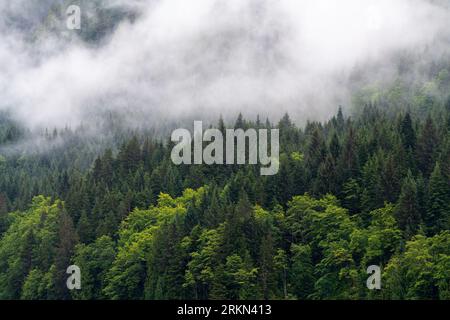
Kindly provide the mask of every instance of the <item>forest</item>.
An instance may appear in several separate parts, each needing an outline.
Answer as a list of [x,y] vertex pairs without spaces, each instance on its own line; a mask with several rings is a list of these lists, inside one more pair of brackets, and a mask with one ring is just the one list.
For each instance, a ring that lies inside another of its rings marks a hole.
[[[234,123],[227,123],[221,118],[213,125],[223,132],[227,128],[278,128],[280,133],[280,170],[275,176],[260,176],[258,165],[174,165],[169,157],[173,145],[167,137],[161,138],[148,131],[110,127],[109,140],[82,136],[83,129],[49,129],[39,133],[39,143],[47,146],[44,150],[18,151],[14,148],[32,135],[4,111],[0,116],[0,299],[450,299],[450,95],[450,77],[447,69],[437,70],[434,80],[411,88],[399,81],[389,88],[365,90],[354,97],[355,109],[341,109],[326,122],[308,121],[305,126],[296,125],[287,114],[276,123],[258,118],[250,120],[239,115]],[[378,265],[382,269],[381,290],[368,290],[366,285],[368,265]],[[68,290],[66,268],[73,263],[81,268],[81,290]]]

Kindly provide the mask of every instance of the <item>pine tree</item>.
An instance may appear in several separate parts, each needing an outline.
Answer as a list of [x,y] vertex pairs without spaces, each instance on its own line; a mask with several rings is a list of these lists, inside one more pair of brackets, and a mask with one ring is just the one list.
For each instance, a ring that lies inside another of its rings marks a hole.
[[450,131],[450,96],[448,96],[445,106],[445,109],[447,113],[447,130]]
[[407,175],[403,181],[401,192],[397,205],[396,210],[396,216],[400,229],[404,231],[405,238],[410,239],[418,231],[421,220],[421,214],[419,210],[419,205],[417,199],[417,187],[411,172],[409,171]]
[[318,169],[321,163],[325,160],[326,154],[326,147],[321,130],[317,127],[315,127],[312,132],[306,155],[306,162],[309,169],[310,167],[310,177],[315,177]]
[[429,236],[432,236],[442,230],[446,230],[450,228],[450,192],[448,182],[441,172],[440,164],[437,162],[431,175],[428,188],[428,200],[427,209],[425,217],[425,222]]
[[7,230],[8,224],[8,210],[7,199],[5,194],[0,192],[0,237],[1,239],[1,235]]
[[330,143],[329,148],[330,152],[336,162],[336,160],[340,158],[339,157],[341,153],[341,148],[340,144],[339,139],[336,133],[334,133]]
[[138,139],[135,135],[133,138],[126,143],[121,149],[119,153],[119,157],[122,168],[126,174],[127,173],[132,172],[138,168],[142,153]]
[[283,249],[278,249],[276,254],[273,259],[274,261],[274,270],[278,275],[279,282],[281,283],[282,290],[284,299],[287,299],[288,295],[288,270],[289,268],[288,263],[288,259],[286,253]]
[[425,122],[425,124],[419,137],[417,143],[417,156],[419,168],[426,177],[428,177],[432,170],[436,159],[436,151],[439,141],[437,132],[435,128],[434,123],[430,116],[428,116]]
[[400,126],[400,133],[403,145],[406,150],[410,149],[414,150],[416,145],[416,137],[414,129],[412,124],[412,120],[409,112],[408,111],[402,120]]
[[79,237],[81,243],[88,243],[92,241],[94,237],[94,235],[92,229],[92,223],[89,219],[86,213],[87,212],[83,210],[77,225],[77,233]]
[[353,125],[350,124],[344,144],[341,155],[340,162],[340,173],[341,177],[340,181],[345,181],[351,178],[356,178],[359,168],[359,161],[357,151],[357,146],[355,132]]
[[244,251],[249,249],[248,246],[246,237],[244,233],[245,225],[251,217],[252,213],[252,208],[247,195],[245,192],[241,191],[239,200],[237,204],[232,212],[228,218],[226,222],[224,236],[224,252],[227,254],[231,254],[235,253],[238,254]]
[[383,206],[383,192],[381,182],[381,177],[382,163],[383,153],[378,153],[373,156],[368,160],[364,166],[362,171],[364,188],[362,196],[362,206],[366,213]]
[[[218,226],[219,223],[223,222],[224,218],[221,206],[220,207],[218,189],[215,183],[211,188],[211,197],[203,199],[202,203],[209,204],[208,208],[205,212],[202,220],[203,224],[210,228],[214,228]],[[205,195],[206,198],[206,192]]]
[[328,193],[337,194],[337,181],[336,166],[335,161],[331,154],[327,154],[325,161],[322,162],[318,169],[318,173],[313,188],[313,193],[317,195],[322,195]]
[[237,129],[245,129],[245,120],[244,122],[242,113],[239,113],[239,114],[235,123],[235,124],[234,128]]
[[336,118],[336,127],[339,132],[341,132],[343,130],[345,123],[345,122],[343,114],[342,106],[339,106],[338,111]]
[[272,296],[272,289],[274,285],[274,260],[273,262],[274,254],[274,247],[273,238],[271,232],[269,231],[266,236],[263,237],[261,241],[259,257],[259,269],[258,267],[259,274],[259,278],[264,299],[270,299]]

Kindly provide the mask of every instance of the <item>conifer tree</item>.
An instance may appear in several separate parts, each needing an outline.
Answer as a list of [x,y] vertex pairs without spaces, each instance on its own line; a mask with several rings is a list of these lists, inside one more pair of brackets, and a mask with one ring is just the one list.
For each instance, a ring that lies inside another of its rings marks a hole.
[[400,132],[403,145],[406,150],[410,149],[414,150],[415,149],[416,141],[416,137],[412,122],[412,120],[409,112],[408,111],[402,120],[400,126]]
[[426,207],[425,223],[427,228],[428,234],[432,236],[442,230],[448,230],[450,227],[450,194],[448,182],[441,172],[440,164],[437,162],[431,175],[428,188],[428,203]]
[[419,228],[421,221],[421,214],[419,210],[419,206],[417,198],[417,187],[411,172],[410,170],[407,175],[403,181],[401,192],[397,205],[396,210],[396,215],[398,223],[400,229],[404,231],[405,238],[409,239],[416,234]]
[[437,147],[439,142],[436,129],[432,119],[429,115],[426,120],[423,128],[417,142],[417,156],[419,168],[426,177],[428,177],[432,170],[435,163],[436,157]]

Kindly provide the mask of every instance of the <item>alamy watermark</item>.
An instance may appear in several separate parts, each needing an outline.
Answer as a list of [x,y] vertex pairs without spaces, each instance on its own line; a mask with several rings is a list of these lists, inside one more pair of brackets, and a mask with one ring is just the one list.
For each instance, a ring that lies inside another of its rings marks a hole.
[[66,21],[66,25],[67,29],[72,30],[80,30],[81,28],[81,10],[79,6],[77,5],[70,5],[66,10],[66,17],[67,15]]
[[[205,164],[209,165],[216,164],[220,165],[225,164],[229,165],[236,164],[240,165],[247,164],[255,165],[259,163],[261,165],[260,172],[261,175],[274,175],[278,173],[279,167],[279,129],[254,129],[250,128],[245,131],[242,129],[226,129],[223,132],[218,129],[208,129],[203,132],[203,126],[202,121],[194,121],[194,131],[192,136],[190,131],[186,129],[178,129],[174,130],[171,136],[171,141],[177,143],[172,150],[171,154],[171,158],[174,164],[178,165],[183,164]],[[270,155],[268,142],[270,136]],[[208,143],[204,148],[205,142]],[[192,141],[194,145],[192,149]]]
[[66,273],[70,275],[66,282],[67,288],[70,290],[75,290],[73,289],[80,290],[81,288],[81,272],[80,268],[76,265],[71,265],[67,268]]

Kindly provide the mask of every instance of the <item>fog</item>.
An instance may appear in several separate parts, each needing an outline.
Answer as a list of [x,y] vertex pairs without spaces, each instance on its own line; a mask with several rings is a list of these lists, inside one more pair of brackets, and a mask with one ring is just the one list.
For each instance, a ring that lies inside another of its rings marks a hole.
[[[253,120],[258,115],[276,118],[288,111],[298,123],[308,119],[324,120],[334,113],[339,105],[350,106],[351,96],[349,77],[356,69],[371,65],[371,77],[386,80],[398,77],[396,69],[391,65],[393,57],[400,52],[427,52],[426,59],[432,60],[448,53],[450,37],[450,12],[447,1],[413,0],[246,0],[223,0],[73,1],[80,5],[82,13],[81,31],[65,30],[65,18],[48,16],[52,5],[59,4],[61,8],[67,7],[72,1],[2,0],[0,7],[0,110],[11,110],[14,117],[29,127],[63,127],[87,123],[112,111],[120,114],[123,121],[131,126],[151,125],[186,119],[208,120],[217,118],[220,114],[232,118],[240,112]],[[82,37],[84,29],[94,30],[92,24],[112,24],[105,35],[94,41]],[[110,10],[125,13],[113,21],[103,21],[92,2]]]

